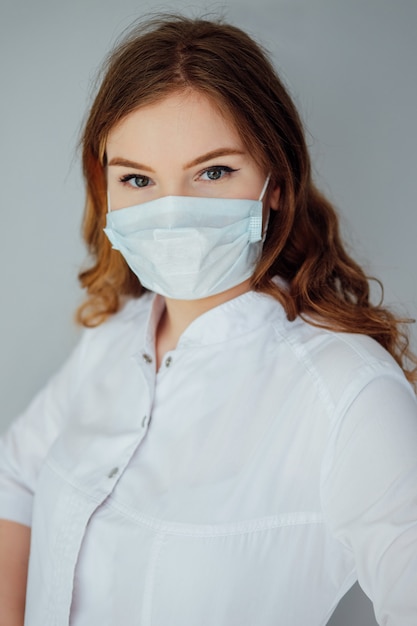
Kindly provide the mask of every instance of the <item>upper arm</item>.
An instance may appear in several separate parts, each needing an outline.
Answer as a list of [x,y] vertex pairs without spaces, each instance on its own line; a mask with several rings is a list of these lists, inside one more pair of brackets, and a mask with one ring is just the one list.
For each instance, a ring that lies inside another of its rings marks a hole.
[[354,553],[359,583],[373,601],[377,620],[382,624],[407,626],[415,623],[417,611],[417,403],[407,384],[395,378],[381,377],[370,382],[351,404],[335,430],[331,442],[331,460],[323,477],[322,490],[323,509],[329,525],[337,538]]
[[31,522],[32,500],[39,471],[50,447],[60,432],[67,416],[72,396],[76,388],[86,341],[85,335],[67,361],[42,390],[34,398],[24,413],[15,420],[0,440],[0,517],[30,526]]

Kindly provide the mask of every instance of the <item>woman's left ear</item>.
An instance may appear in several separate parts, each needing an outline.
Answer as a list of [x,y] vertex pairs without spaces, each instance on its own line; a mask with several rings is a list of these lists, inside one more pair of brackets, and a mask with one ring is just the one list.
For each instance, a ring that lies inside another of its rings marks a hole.
[[272,210],[278,210],[279,208],[280,196],[280,188],[281,187],[277,186],[269,193],[269,205]]

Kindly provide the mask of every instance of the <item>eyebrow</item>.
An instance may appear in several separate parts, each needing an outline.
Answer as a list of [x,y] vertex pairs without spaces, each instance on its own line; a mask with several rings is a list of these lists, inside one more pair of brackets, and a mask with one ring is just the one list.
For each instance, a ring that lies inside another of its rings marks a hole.
[[194,166],[201,164],[205,162],[219,157],[231,155],[241,155],[245,154],[244,151],[234,148],[219,148],[221,149],[214,150],[209,152],[194,159],[185,165],[183,169],[188,169]]
[[[196,158],[184,165],[183,169],[186,170],[190,168],[216,158],[231,155],[242,155],[246,152],[235,148],[220,148],[204,154]],[[115,157],[107,164],[110,166],[119,166],[147,171],[152,173],[156,173],[151,167],[131,160],[119,157]]]
[[145,170],[149,172],[156,173],[153,169],[143,164],[130,160],[119,157],[115,157],[107,164],[110,166],[120,166],[125,167],[131,169]]

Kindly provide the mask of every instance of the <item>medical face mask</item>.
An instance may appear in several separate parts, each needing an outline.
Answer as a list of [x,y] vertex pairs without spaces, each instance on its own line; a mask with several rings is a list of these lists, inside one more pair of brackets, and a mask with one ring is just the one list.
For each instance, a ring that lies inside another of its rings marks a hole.
[[263,208],[262,201],[269,179],[269,175],[258,200],[166,196],[135,206],[108,212],[105,233],[115,249],[119,250],[144,287],[164,296],[175,299],[193,300],[217,294],[233,287],[251,277],[261,254],[263,245],[262,218]]

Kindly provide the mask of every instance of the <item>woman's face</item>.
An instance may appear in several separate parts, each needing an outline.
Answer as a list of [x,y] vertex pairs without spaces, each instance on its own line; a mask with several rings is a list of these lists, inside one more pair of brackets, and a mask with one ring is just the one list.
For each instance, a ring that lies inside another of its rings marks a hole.
[[[254,199],[259,199],[267,174],[260,169],[243,144],[235,128],[209,99],[200,93],[191,91],[171,95],[156,103],[142,107],[131,113],[109,132],[106,148],[108,168],[108,186],[111,210],[129,207],[164,196],[191,196]],[[279,189],[274,189],[265,199],[264,206],[270,208],[278,208]]]

